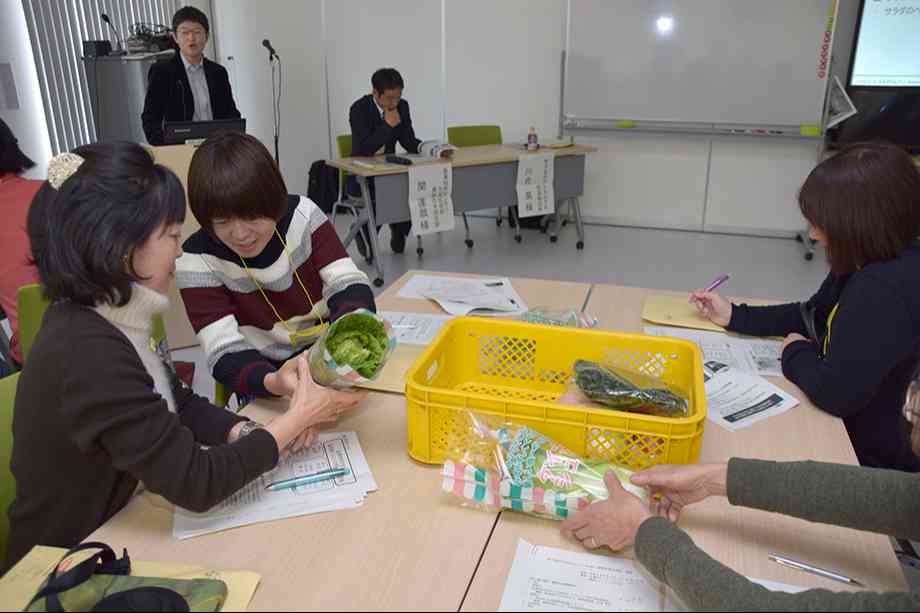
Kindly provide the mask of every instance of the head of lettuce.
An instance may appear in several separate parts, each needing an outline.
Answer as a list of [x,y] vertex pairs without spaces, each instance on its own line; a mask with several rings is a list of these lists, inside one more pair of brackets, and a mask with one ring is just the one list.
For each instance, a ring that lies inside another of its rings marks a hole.
[[310,365],[313,378],[320,385],[336,387],[349,387],[375,378],[381,370],[395,345],[395,338],[389,325],[383,318],[369,311],[362,309],[345,315],[335,321],[310,350]]

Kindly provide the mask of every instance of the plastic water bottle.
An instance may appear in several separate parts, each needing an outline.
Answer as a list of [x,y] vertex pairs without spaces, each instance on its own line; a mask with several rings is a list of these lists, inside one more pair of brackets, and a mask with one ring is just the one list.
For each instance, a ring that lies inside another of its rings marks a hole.
[[531,126],[528,133],[527,142],[527,151],[534,151],[538,149],[538,139],[536,131],[534,126]]

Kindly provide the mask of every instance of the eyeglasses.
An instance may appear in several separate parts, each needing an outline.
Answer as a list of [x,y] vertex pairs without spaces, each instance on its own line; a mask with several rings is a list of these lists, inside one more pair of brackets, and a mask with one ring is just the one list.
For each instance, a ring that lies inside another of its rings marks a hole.
[[202,29],[197,28],[195,29],[180,29],[176,31],[177,37],[182,38],[199,38],[203,37],[207,33]]

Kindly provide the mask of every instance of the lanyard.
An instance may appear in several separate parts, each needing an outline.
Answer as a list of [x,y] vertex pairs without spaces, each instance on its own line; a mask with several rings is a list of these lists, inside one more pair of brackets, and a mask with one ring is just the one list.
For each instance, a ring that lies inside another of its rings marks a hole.
[[832,326],[833,321],[837,312],[839,305],[839,303],[834,306],[829,315],[827,321],[827,326],[826,334],[824,339],[823,348],[823,354],[826,356],[828,352],[829,348],[830,339]]
[[[329,326],[319,314],[319,324],[303,330],[295,330],[284,320],[248,267],[244,259],[238,255],[240,260],[248,275],[260,292],[266,302],[271,308],[279,322],[288,330],[290,345],[294,348],[311,338],[316,336]],[[311,307],[311,314],[315,309],[315,305],[300,277],[294,264],[292,257],[284,240],[275,225],[275,234],[281,243],[290,263],[292,272],[302,289]]]

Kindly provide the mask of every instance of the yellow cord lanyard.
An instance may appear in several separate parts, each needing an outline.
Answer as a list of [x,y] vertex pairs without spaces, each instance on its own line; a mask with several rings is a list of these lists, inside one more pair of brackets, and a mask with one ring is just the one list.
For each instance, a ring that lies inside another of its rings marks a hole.
[[835,304],[828,317],[826,327],[827,328],[826,333],[823,344],[823,355],[827,355],[829,350],[829,346],[832,326],[833,321],[837,312],[840,303]]
[[[244,259],[238,255],[240,260],[248,275],[260,292],[266,302],[271,308],[279,322],[288,330],[290,345],[295,348],[310,338],[317,336],[325,330],[329,324],[323,320],[322,314],[318,314],[320,323],[307,329],[295,330],[282,317],[248,267]],[[292,257],[284,240],[275,225],[275,233],[282,245],[284,251],[288,258],[292,272],[302,289],[311,307],[310,313],[317,309],[297,271]]]

